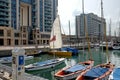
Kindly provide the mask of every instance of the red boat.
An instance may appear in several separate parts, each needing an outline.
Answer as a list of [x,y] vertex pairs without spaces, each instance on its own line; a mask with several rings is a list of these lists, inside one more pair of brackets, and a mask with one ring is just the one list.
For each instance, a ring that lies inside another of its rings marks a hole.
[[56,73],[55,74],[55,78],[61,80],[65,80],[74,79],[75,78],[83,72],[87,70],[91,69],[92,65],[93,67],[94,61],[93,60],[89,60],[87,61],[78,63],[78,64],[65,68],[64,68]]

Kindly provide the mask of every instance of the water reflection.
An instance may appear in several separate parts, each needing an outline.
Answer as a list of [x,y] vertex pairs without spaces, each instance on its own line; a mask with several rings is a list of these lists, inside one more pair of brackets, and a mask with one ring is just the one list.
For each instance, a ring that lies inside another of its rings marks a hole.
[[111,50],[110,59],[113,64],[115,64],[115,67],[120,67],[120,51],[116,50],[112,51]]

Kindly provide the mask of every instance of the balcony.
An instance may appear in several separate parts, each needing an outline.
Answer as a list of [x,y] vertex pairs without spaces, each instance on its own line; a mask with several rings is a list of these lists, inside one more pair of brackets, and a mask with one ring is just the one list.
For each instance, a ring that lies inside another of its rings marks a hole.
[[9,0],[0,0],[0,2],[10,3],[9,2]]
[[0,25],[3,26],[7,26],[10,25],[6,22],[2,21],[2,23],[0,20]]
[[0,20],[4,20],[5,21],[10,19],[8,18],[0,18]]
[[1,9],[0,7],[0,12],[4,11],[5,12],[9,12],[9,11],[8,7],[7,9]]
[[9,15],[7,13],[1,12],[0,13],[1,16],[5,16],[8,17]]
[[10,7],[5,3],[0,3],[0,6],[3,7]]

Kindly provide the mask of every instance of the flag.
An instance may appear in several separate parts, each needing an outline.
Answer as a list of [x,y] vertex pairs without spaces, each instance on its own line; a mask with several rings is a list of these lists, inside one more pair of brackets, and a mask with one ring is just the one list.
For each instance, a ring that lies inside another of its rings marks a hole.
[[54,35],[50,40],[50,42],[55,41],[56,40],[56,36]]

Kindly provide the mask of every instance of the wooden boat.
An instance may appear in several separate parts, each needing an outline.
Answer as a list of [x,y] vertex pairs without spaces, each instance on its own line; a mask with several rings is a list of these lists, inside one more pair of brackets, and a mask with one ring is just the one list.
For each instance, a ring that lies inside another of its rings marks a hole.
[[62,80],[66,80],[73,79],[75,78],[83,72],[87,70],[88,70],[93,66],[94,62],[93,60],[89,60],[87,61],[78,63],[78,64],[68,67],[64,68],[56,73],[54,74],[56,75],[54,75],[56,79]]
[[64,62],[65,58],[55,58],[57,59],[52,59],[44,61],[31,64],[30,64],[26,66],[25,65],[25,70],[28,71],[39,70],[48,68],[55,67],[57,65],[62,64],[60,63]]
[[50,43],[50,47],[51,51],[47,53],[60,56],[72,56],[72,53],[67,51],[64,51],[58,50],[63,47],[62,39],[62,35],[60,34],[62,34],[61,30],[60,19],[58,14],[53,24],[53,26],[51,32]]
[[108,64],[105,63],[103,64],[101,64],[94,67],[89,70],[87,70],[80,74],[76,79],[77,80],[108,80],[109,76],[113,70],[114,69],[114,65],[110,63],[106,63]]

